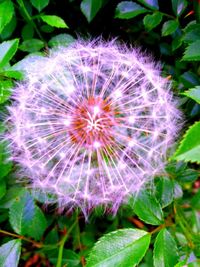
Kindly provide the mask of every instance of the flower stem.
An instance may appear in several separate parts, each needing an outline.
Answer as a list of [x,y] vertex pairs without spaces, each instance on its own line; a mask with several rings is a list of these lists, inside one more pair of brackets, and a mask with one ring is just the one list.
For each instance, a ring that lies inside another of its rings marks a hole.
[[37,27],[32,18],[29,14],[24,4],[23,0],[18,0],[19,5],[20,7],[24,13],[26,20],[32,25],[36,32],[39,38],[44,41],[44,39],[41,34]]
[[66,242],[68,238],[70,233],[73,229],[77,223],[78,221],[78,216],[75,221],[67,231],[65,235],[63,237],[59,243],[59,247],[58,256],[56,267],[62,267],[62,261],[63,253],[65,242]]

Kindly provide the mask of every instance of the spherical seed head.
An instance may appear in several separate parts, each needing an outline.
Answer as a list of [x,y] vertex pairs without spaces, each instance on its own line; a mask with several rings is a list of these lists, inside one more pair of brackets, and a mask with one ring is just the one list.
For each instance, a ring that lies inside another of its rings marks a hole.
[[33,187],[57,196],[59,204],[67,208],[78,206],[87,214],[90,209],[101,204],[112,207],[113,212],[116,212],[120,204],[126,200],[129,195],[134,195],[150,180],[158,173],[162,171],[165,161],[167,149],[176,136],[179,114],[170,92],[170,85],[168,81],[160,76],[159,66],[152,63],[150,58],[135,50],[114,43],[90,42],[78,41],[68,48],[61,48],[57,51],[52,51],[48,57],[41,57],[28,65],[26,72],[26,81],[18,84],[13,95],[13,104],[9,108],[10,115],[8,120],[12,125],[8,134],[10,140],[14,159],[20,164],[26,176],[30,178]]

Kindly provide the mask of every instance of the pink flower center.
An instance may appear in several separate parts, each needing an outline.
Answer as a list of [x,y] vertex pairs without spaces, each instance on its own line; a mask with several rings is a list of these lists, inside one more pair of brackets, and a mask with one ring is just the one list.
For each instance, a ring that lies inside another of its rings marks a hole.
[[114,139],[113,134],[113,128],[117,123],[116,116],[115,118],[116,113],[114,109],[108,101],[103,99],[99,97],[90,97],[85,100],[74,108],[73,107],[72,115],[71,124],[69,128],[72,141],[79,144],[84,147],[97,149],[98,148],[107,146],[112,145]]

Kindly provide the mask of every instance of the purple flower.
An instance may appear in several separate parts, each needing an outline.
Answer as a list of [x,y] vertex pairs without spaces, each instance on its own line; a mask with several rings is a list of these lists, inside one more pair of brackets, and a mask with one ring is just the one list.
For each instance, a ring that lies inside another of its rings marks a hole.
[[151,61],[151,59],[137,50],[118,45],[113,42],[108,43],[100,42],[84,42],[78,41],[68,48],[61,48],[57,51],[52,51],[48,57],[41,57],[29,64],[26,71],[26,81],[18,84],[13,95],[13,104],[9,108],[9,116],[8,120],[12,125],[7,137],[11,142],[13,158],[23,169],[23,176],[30,178],[32,187],[57,196],[59,205],[68,209],[72,207],[78,206],[87,214],[90,209],[100,204],[111,207],[113,212],[116,212],[120,204],[126,200],[129,195],[134,195],[150,180],[158,173],[162,171],[166,160],[166,152],[176,135],[178,122],[180,115],[172,98],[169,82],[160,76],[160,67]]

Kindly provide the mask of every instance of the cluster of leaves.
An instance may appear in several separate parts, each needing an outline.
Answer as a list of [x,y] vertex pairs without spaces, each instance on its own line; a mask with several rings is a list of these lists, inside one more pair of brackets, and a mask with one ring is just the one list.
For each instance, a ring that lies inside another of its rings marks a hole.
[[[94,211],[89,220],[86,224],[81,214],[77,211],[71,214],[62,214],[53,207],[46,206],[44,197],[24,188],[26,185],[16,183],[16,166],[7,160],[9,156],[5,148],[6,143],[0,143],[0,267],[31,266],[65,266],[110,267],[114,266],[127,267],[137,266],[144,267],[164,267],[199,266],[200,250],[200,225],[199,220],[200,198],[199,183],[200,143],[200,123],[198,119],[200,112],[200,82],[199,78],[200,44],[200,3],[196,0],[169,0],[165,1],[151,0],[124,1],[106,0],[59,1],[53,0],[0,0],[0,100],[2,115],[8,102],[15,81],[23,79],[23,67],[27,60],[33,53],[42,54],[47,53],[48,49],[60,45],[68,45],[75,40],[76,34],[97,37],[100,33],[106,39],[111,36],[116,37],[133,45],[139,45],[155,54],[154,56],[163,62],[163,74],[173,81],[174,92],[178,97],[179,105],[183,112],[186,122],[183,126],[182,137],[175,152],[166,168],[166,173],[155,178],[153,189],[143,191],[121,208],[115,217],[110,215],[101,207]],[[0,133],[6,130],[1,121],[0,126]]]

